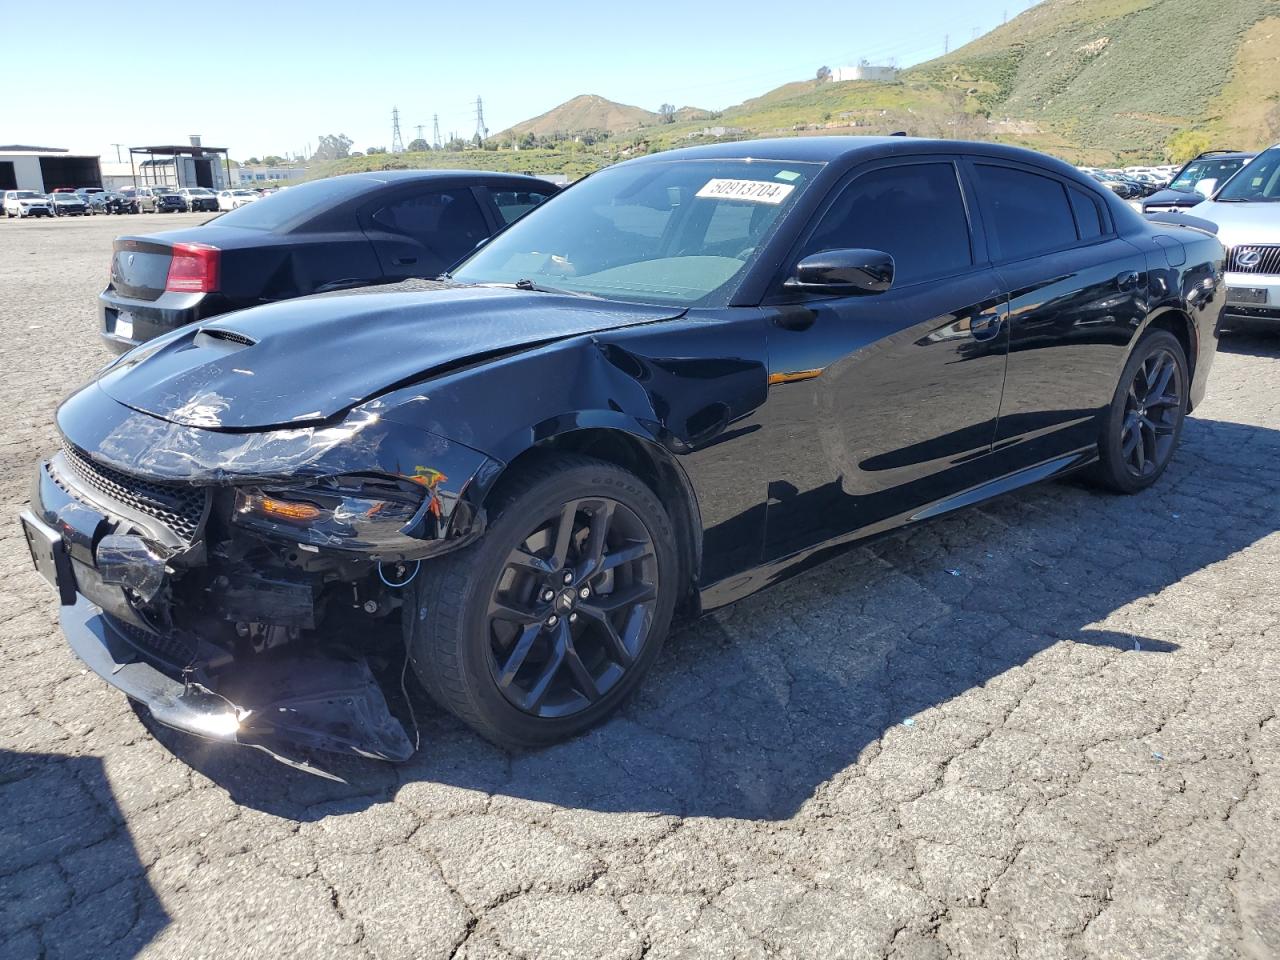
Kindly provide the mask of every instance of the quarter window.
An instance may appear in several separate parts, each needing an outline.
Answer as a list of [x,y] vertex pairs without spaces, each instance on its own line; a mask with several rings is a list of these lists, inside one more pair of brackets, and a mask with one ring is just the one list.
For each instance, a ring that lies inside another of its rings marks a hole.
[[823,217],[802,251],[801,257],[833,249],[862,248],[888,252],[895,260],[895,284],[957,273],[973,264],[969,225],[955,167],[947,161],[886,167],[861,175],[846,188]]
[[1007,167],[978,164],[976,168],[979,186],[991,215],[988,230],[1001,260],[1021,260],[1074,245],[1079,239],[1066,188],[1059,180]]
[[1079,239],[1090,240],[1100,238],[1108,232],[1102,209],[1098,202],[1084,190],[1073,186],[1069,188],[1070,201],[1077,223]]

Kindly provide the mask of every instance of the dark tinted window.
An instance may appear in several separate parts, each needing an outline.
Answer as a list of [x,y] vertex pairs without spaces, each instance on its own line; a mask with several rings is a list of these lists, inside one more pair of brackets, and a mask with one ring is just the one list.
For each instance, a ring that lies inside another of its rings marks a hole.
[[844,190],[822,219],[801,253],[805,256],[831,249],[862,248],[884,251],[895,257],[895,283],[908,283],[921,278],[951,274],[973,264],[968,222],[954,165],[947,163],[923,163],[882,168],[858,177]]
[[994,242],[998,258],[1005,260],[1018,260],[1070,246],[1078,241],[1075,222],[1064,185],[1057,180],[1011,168],[980,164],[976,167],[980,187],[991,212],[991,222],[987,224],[988,235]]
[[1096,199],[1083,190],[1076,187],[1070,187],[1069,192],[1071,204],[1075,215],[1080,239],[1085,240],[1095,239],[1102,236],[1108,232],[1107,224],[1101,206]]
[[529,191],[491,190],[491,194],[505,223],[511,223],[548,198],[547,194],[536,191]]
[[[269,231],[278,230],[306,220],[362,192],[375,188],[378,184],[362,177],[341,177],[314,181],[292,186],[223,214],[218,220],[218,225]],[[223,192],[228,195],[244,196],[250,192],[237,189]]]
[[405,196],[374,212],[371,218],[379,228],[413,238],[436,253],[443,261],[452,264],[470,251],[490,234],[482,212],[471,191],[465,187],[451,190],[434,190]]

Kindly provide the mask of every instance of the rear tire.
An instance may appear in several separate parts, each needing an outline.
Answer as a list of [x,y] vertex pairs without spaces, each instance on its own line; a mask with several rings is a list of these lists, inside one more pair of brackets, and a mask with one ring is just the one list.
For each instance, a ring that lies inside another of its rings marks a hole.
[[506,479],[495,492],[487,531],[474,545],[424,564],[404,608],[406,640],[413,668],[431,697],[490,741],[509,749],[542,746],[576,735],[608,717],[639,684],[656,659],[669,628],[680,581],[675,534],[668,515],[653,492],[636,477],[615,466],[579,455],[550,455]]
[[1162,476],[1176,450],[1187,410],[1190,381],[1186,357],[1180,342],[1168,331],[1158,329],[1147,332],[1138,343],[1125,367],[1104,421],[1099,442],[1100,459],[1092,471],[1092,478],[1098,485],[1118,493],[1133,494],[1149,488]]

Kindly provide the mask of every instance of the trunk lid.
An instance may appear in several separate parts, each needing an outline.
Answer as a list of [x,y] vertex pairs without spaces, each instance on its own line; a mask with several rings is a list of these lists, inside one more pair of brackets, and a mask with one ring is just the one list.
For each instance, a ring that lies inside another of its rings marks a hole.
[[132,351],[103,373],[98,385],[115,400],[141,412],[182,425],[215,429],[242,430],[313,424],[333,418],[374,395],[458,365],[580,335],[680,317],[679,308],[638,305],[500,288],[463,288],[411,293],[380,293],[310,297],[258,307],[178,330]]
[[114,241],[111,268],[111,283],[118,292],[129,298],[151,301],[158,299],[164,290],[172,253],[172,245],[163,241],[122,236]]

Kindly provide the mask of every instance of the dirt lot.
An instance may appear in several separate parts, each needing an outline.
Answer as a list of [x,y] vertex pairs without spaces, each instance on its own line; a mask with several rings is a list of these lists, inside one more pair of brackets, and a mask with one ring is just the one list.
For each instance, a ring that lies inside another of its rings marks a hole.
[[1280,944],[1280,337],[1224,340],[1206,402],[1187,427],[1184,446],[1164,482],[1140,498],[1107,498],[1071,484],[1048,485],[875,544],[676,635],[643,693],[603,730],[543,753],[503,755],[431,710],[420,757],[403,767],[349,764],[345,786],[291,771],[251,751],[220,749],[148,730],[123,699],[82,669],[60,640],[52,591],[31,571],[15,519],[37,459],[52,447],[55,403],[107,359],[96,340],[93,298],[105,279],[112,234],[200,221],[201,214],[0,224],[0,323],[3,327],[0,600],[0,957],[439,958],[523,957],[1070,958],[1277,957]]

